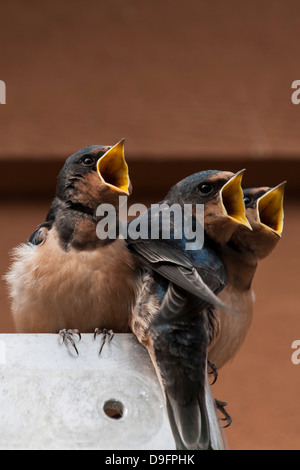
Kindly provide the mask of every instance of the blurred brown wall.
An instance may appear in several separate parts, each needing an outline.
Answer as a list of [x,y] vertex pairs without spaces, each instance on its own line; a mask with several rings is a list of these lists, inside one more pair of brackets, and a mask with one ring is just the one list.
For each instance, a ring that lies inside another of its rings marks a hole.
[[298,45],[300,22],[300,4],[295,0],[256,0],[248,2],[218,0],[214,2],[194,0],[180,1],[96,0],[48,1],[28,0],[1,1],[1,79],[7,84],[7,105],[1,107],[0,121],[1,153],[2,158],[28,157],[38,160],[55,156],[61,158],[90,143],[114,142],[122,136],[127,138],[128,153],[138,159],[171,156],[176,158],[222,156],[232,158],[298,158],[300,146],[298,137],[299,107],[291,104],[291,82],[299,78]]
[[[228,400],[235,421],[227,433],[231,448],[300,448],[300,415],[296,390],[300,387],[298,369],[290,361],[290,348],[299,331],[298,259],[300,140],[299,133],[300,107],[291,103],[291,83],[299,78],[300,3],[295,0],[207,1],[76,0],[66,1],[13,0],[0,3],[0,79],[5,81],[7,89],[6,105],[0,105],[0,187],[1,247],[0,270],[3,275],[9,263],[8,252],[17,244],[26,240],[34,227],[42,221],[55,190],[56,176],[65,158],[84,146],[94,144],[112,144],[125,137],[135,200],[153,202],[163,197],[169,186],[190,173],[206,168],[247,169],[244,186],[273,185],[287,179],[286,227],[283,240],[273,254],[260,267],[255,284],[257,296],[256,313],[252,329],[238,357],[219,377],[218,398]],[[14,332],[4,282],[0,285],[0,332]]]

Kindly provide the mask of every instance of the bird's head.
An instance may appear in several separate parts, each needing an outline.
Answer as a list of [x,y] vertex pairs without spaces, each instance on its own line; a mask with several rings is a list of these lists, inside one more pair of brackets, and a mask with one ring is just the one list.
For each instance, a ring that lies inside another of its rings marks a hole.
[[225,171],[209,170],[194,174],[184,179],[172,187],[165,200],[170,204],[178,203],[181,204],[204,204],[204,228],[205,232],[215,243],[226,244],[236,229],[240,226],[246,227],[249,232],[251,227],[245,213],[245,207],[243,199],[243,193],[241,185],[244,170],[240,171],[235,174]]
[[84,148],[68,158],[58,177],[56,194],[57,198],[68,203],[72,206],[78,205],[89,209],[94,210],[103,202],[112,204],[116,207],[119,195],[127,196],[131,194],[132,188],[129,177],[128,168],[125,158],[124,151],[124,139],[113,146],[107,146],[95,145]]
[[239,248],[246,251],[250,250],[255,254],[257,258],[261,259],[270,254],[282,236],[284,220],[284,211],[283,207],[284,197],[284,193],[286,181],[273,188],[265,187],[252,188],[244,190],[244,201],[246,209],[246,215],[253,229],[252,233],[247,232],[241,228],[233,234],[233,240]]

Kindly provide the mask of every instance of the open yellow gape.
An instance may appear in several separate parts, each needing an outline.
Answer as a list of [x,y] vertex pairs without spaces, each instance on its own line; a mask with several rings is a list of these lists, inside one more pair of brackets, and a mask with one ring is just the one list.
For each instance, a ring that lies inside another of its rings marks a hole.
[[243,193],[241,185],[242,178],[245,170],[241,170],[232,177],[223,187],[220,193],[221,195],[221,201],[223,206],[224,212],[227,215],[236,222],[246,226],[251,230],[253,230],[245,214],[245,206],[243,200]]
[[284,217],[283,203],[284,195],[284,191],[286,182],[284,182],[273,188],[266,193],[260,198],[259,198],[257,203],[258,219],[263,225],[281,237],[283,229]]
[[129,188],[130,182],[129,177],[128,166],[125,159],[124,146],[125,139],[122,140],[112,147],[101,157],[99,159],[97,163],[97,170],[99,175],[102,182],[116,191],[129,195]]

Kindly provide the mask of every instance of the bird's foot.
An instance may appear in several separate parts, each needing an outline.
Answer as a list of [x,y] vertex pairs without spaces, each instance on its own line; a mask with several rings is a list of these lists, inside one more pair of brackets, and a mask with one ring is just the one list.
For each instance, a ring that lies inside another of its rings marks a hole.
[[213,363],[208,360],[207,362],[211,369],[211,372],[208,372],[209,375],[213,374],[214,378],[213,382],[210,384],[213,385],[216,383],[218,377],[218,373],[217,366]]
[[77,356],[79,353],[75,343],[75,341],[80,341],[81,339],[81,335],[78,329],[61,329],[58,334],[62,338],[62,342],[66,344],[67,347],[69,343],[73,347],[76,352]]
[[225,428],[226,428],[230,426],[232,422],[232,419],[225,409],[225,408],[228,404],[219,400],[215,399],[216,406],[219,411],[221,412],[224,417],[223,418],[219,418],[223,421],[227,421],[227,424],[222,427]]
[[106,341],[107,337],[109,338],[109,342],[111,342],[114,336],[114,332],[112,329],[108,330],[106,328],[102,329],[96,328],[94,332],[94,340],[95,340],[97,335],[102,334],[102,339],[101,346],[99,352],[99,356],[101,353],[103,348]]

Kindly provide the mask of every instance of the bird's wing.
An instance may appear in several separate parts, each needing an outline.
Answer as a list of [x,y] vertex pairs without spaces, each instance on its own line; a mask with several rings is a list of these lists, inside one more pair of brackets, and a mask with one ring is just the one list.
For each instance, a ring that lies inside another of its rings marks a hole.
[[34,231],[30,236],[27,241],[27,243],[29,243],[33,245],[38,245],[44,240],[46,236],[48,231],[52,228],[53,222],[45,222],[39,225],[38,225]]
[[198,297],[179,287],[170,281],[163,298],[158,313],[153,321],[153,325],[162,324],[166,322],[177,321],[181,319],[185,319],[197,313],[210,306],[210,302],[199,296]]
[[152,270],[156,272],[179,287],[199,298],[206,301],[209,305],[217,306],[224,309],[228,309],[213,292],[214,284],[211,287],[206,284],[199,273],[200,269],[196,270],[190,259],[186,253],[178,248],[173,243],[159,240],[126,240],[128,247],[139,259],[142,263]]
[[[49,210],[47,214],[45,222],[42,223],[37,226],[30,236],[27,241],[27,243],[30,243],[34,245],[38,245],[40,242],[41,238],[43,238],[47,231],[51,230],[53,226],[55,219],[55,213],[57,202],[56,197],[52,202]],[[43,236],[40,236],[40,232],[41,234]]]

